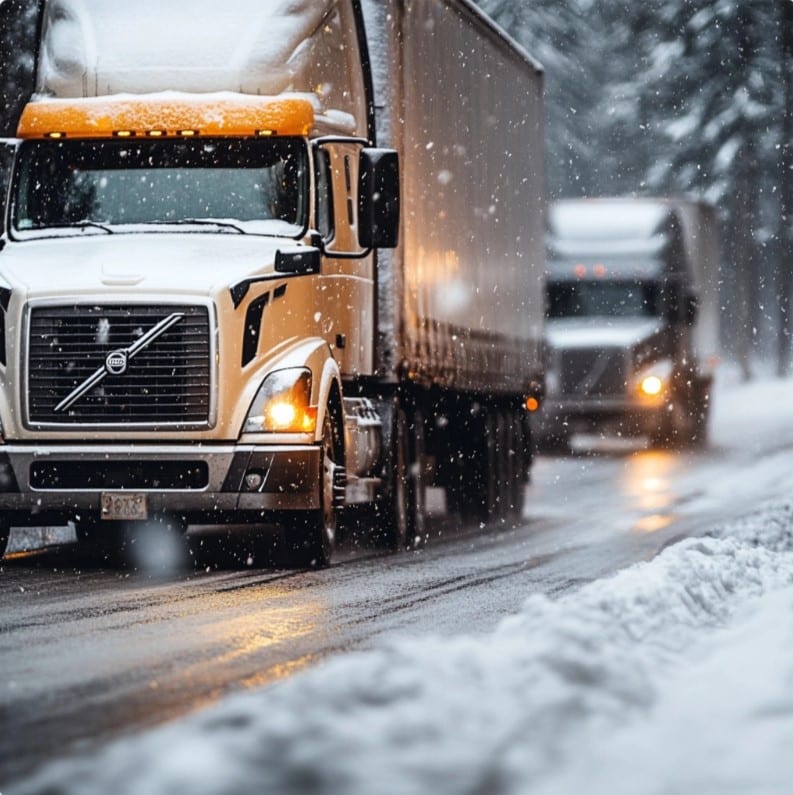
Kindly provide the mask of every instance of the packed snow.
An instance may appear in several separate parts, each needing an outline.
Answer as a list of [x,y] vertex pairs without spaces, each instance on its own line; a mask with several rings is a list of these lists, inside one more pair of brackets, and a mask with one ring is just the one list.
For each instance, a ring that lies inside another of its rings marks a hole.
[[793,499],[770,503],[704,537],[685,540],[654,558],[556,599],[535,595],[488,635],[435,638],[395,638],[376,648],[340,657],[268,689],[232,697],[213,709],[173,724],[118,741],[90,756],[52,763],[14,790],[19,794],[140,795],[238,795],[242,793],[488,793],[778,793],[790,791],[793,774],[793,550]]

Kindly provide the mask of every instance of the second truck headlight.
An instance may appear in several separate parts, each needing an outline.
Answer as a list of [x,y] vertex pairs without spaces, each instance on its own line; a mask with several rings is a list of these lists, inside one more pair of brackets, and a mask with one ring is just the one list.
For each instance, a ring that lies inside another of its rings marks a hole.
[[310,405],[311,387],[311,372],[305,368],[289,368],[273,372],[265,378],[251,406],[243,429],[245,433],[268,432],[293,433],[313,433],[316,427],[317,409]]
[[660,399],[668,390],[671,380],[673,369],[673,365],[671,360],[665,359],[654,363],[637,374],[637,389],[641,397],[647,399]]

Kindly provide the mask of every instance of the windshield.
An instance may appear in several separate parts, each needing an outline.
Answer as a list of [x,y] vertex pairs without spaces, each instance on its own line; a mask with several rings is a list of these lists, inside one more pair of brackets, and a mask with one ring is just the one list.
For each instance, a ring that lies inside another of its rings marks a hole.
[[43,230],[94,232],[135,231],[129,227],[154,224],[191,224],[198,231],[231,231],[297,237],[306,229],[308,180],[306,145],[301,139],[182,139],[30,141],[21,150],[12,223],[18,232],[39,234]]
[[616,282],[612,281],[565,281],[548,283],[548,317],[553,318],[602,316],[615,317],[655,317],[658,313],[658,294],[657,285],[653,283],[629,281]]

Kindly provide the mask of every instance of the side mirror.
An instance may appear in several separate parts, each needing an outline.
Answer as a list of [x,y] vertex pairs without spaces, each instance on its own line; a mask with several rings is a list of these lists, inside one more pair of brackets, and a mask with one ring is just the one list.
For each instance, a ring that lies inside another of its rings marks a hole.
[[275,254],[274,266],[275,272],[297,275],[315,274],[320,272],[320,253],[318,248],[308,246],[291,249],[278,249]]
[[398,154],[395,150],[366,148],[361,151],[360,158],[358,199],[358,237],[360,245],[365,249],[376,248],[395,248],[398,240],[400,209],[400,189]]

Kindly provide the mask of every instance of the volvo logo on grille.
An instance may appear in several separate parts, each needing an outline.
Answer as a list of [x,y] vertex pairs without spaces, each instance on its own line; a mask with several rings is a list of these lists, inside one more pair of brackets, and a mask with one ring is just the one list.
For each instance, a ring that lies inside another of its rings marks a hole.
[[122,375],[126,372],[128,365],[128,354],[126,350],[115,350],[108,354],[105,360],[105,368],[110,375]]
[[173,312],[142,335],[128,347],[114,350],[105,356],[105,361],[93,374],[86,378],[55,406],[54,412],[66,411],[82,397],[88,393],[104,380],[109,375],[121,375],[126,372],[129,361],[148,347],[171,328],[182,320],[184,316],[184,312]]

